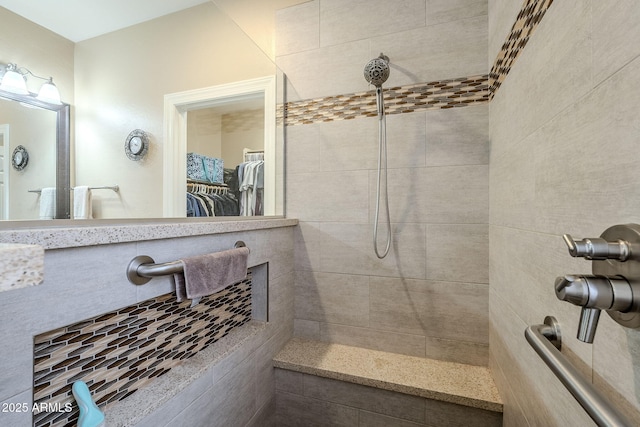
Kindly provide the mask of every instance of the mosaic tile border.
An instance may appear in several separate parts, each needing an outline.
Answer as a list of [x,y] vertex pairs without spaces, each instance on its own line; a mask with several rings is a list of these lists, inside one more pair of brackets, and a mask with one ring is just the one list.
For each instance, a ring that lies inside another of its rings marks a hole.
[[553,2],[553,0],[525,0],[525,1],[509,34],[496,58],[489,74],[491,97],[492,98],[501,85],[516,60],[528,42],[531,36],[544,16],[546,12]]
[[[488,75],[478,75],[411,85],[392,87],[384,90],[385,108],[385,114],[394,114],[407,113],[429,109],[443,109],[459,107],[488,101],[489,97]],[[377,112],[375,91],[363,92],[319,98],[294,102],[286,103],[283,110],[284,124],[288,126],[353,119],[359,117],[375,117]]]
[[[33,417],[33,425],[37,427],[75,426],[79,415],[78,408],[70,390],[74,381],[81,380],[86,382],[97,404],[102,408],[111,403],[124,399],[149,382],[228,334],[231,330],[248,322],[252,318],[251,295],[252,278],[250,271],[246,279],[210,296],[202,298],[199,304],[190,309],[190,300],[177,304],[174,293],[164,295],[118,310],[42,334],[34,336],[34,354],[33,401],[35,405],[64,409],[57,411],[35,413]],[[64,408],[72,408],[68,413]]]
[[[489,74],[444,80],[385,89],[385,113],[390,114],[409,113],[415,111],[461,107],[490,101],[504,80],[553,1],[554,0],[525,0],[516,20],[495,61]],[[353,119],[360,117],[375,117],[377,113],[375,91],[369,91],[291,102],[278,107],[278,125],[291,126]]]

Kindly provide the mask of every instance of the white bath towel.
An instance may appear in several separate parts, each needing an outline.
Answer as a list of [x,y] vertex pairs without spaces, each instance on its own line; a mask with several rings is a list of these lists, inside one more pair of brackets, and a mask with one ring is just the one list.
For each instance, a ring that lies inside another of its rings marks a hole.
[[40,196],[39,213],[39,219],[54,219],[56,210],[56,189],[53,187],[45,187],[47,188],[42,188]]
[[89,219],[93,218],[92,213],[92,194],[90,188],[87,186],[75,186],[74,189],[74,219]]

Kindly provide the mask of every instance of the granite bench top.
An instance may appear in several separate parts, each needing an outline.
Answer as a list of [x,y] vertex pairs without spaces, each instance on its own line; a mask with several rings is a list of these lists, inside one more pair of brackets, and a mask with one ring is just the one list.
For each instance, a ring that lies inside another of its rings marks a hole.
[[275,367],[299,372],[373,387],[496,412],[503,412],[503,405],[494,382],[487,367],[469,365],[390,353],[350,346],[295,338],[289,341],[273,361]]

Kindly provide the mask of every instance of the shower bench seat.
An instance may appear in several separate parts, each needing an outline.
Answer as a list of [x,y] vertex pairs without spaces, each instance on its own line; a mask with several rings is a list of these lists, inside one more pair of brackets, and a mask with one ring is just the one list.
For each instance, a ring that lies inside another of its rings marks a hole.
[[276,410],[278,425],[310,425],[425,426],[457,425],[487,427],[501,426],[503,406],[492,378],[487,367],[475,366],[383,352],[357,347],[294,338],[287,343],[273,361],[276,372]]

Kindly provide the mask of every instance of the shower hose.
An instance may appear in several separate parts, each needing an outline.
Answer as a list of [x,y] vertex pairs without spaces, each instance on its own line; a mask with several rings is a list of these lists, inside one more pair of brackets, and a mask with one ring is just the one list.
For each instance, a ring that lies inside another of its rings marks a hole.
[[[389,209],[387,185],[388,185],[387,174],[387,154],[386,131],[386,115],[381,107],[378,117],[379,127],[379,145],[377,179],[377,186],[376,207],[373,234],[373,245],[376,256],[380,259],[385,258],[389,251],[391,242],[391,233]],[[387,234],[386,239],[386,245],[384,251],[381,253],[378,246],[378,229],[381,193],[382,187],[384,187],[384,196],[386,215]],[[384,167],[384,179],[382,179],[382,170]],[[382,102],[382,97],[379,95],[379,102]]]

